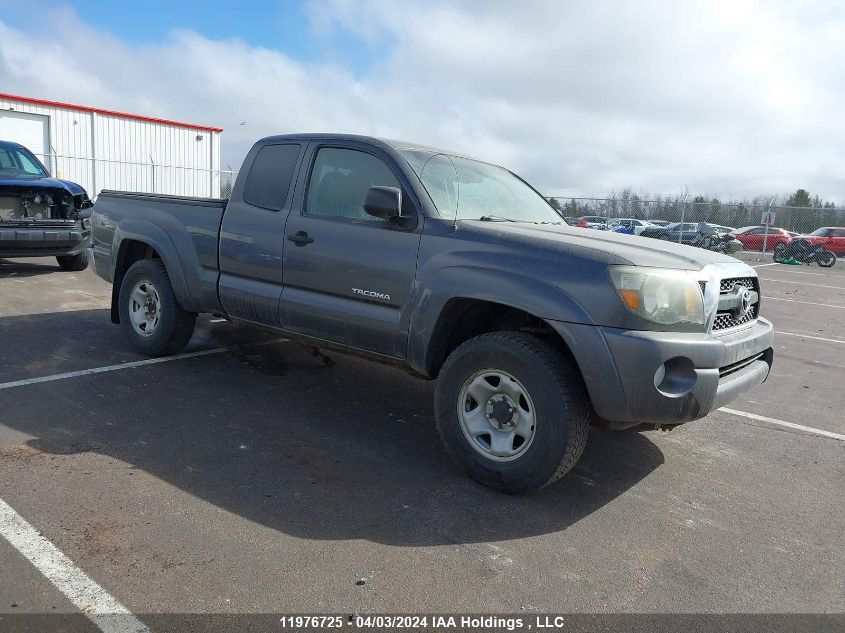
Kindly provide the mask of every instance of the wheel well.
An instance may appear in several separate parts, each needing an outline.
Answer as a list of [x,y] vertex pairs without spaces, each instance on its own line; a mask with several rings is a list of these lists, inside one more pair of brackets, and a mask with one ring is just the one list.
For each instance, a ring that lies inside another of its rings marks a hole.
[[432,334],[427,357],[427,371],[430,376],[436,377],[449,354],[462,343],[474,337],[488,332],[508,330],[529,332],[552,343],[577,367],[570,350],[562,338],[542,319],[522,310],[502,304],[481,300],[457,298],[449,301],[442,311]]
[[137,240],[124,240],[121,244],[117,256],[112,287],[111,318],[112,322],[116,324],[120,322],[119,318],[118,301],[121,284],[126,271],[138,260],[154,258],[160,259],[158,252],[150,245],[144,242]]

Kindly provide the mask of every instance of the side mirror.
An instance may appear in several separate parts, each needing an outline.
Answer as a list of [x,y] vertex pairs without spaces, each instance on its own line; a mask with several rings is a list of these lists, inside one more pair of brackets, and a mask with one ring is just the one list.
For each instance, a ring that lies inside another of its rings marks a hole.
[[401,190],[395,187],[379,186],[375,186],[368,189],[364,201],[363,208],[369,215],[388,220],[394,220],[401,217]]

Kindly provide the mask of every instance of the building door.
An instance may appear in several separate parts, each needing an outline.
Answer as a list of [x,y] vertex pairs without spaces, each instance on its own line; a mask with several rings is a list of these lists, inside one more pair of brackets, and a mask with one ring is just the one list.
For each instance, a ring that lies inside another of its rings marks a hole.
[[50,151],[49,130],[49,118],[45,115],[39,115],[13,111],[0,111],[0,139],[15,142],[25,146],[42,161],[49,171],[53,173],[53,166],[49,156]]

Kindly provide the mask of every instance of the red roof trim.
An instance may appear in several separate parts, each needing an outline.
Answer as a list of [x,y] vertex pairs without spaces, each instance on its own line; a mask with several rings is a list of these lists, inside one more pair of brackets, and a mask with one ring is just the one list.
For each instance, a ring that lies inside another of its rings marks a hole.
[[5,99],[46,106],[70,109],[142,121],[212,132],[222,132],[223,128],[193,124],[160,118],[146,116],[98,108],[29,97],[15,95],[4,93],[0,93],[0,99]]

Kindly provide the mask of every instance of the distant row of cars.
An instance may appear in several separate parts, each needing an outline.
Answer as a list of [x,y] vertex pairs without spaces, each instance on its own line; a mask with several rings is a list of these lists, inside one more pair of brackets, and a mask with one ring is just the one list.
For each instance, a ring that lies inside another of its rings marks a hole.
[[[766,250],[773,250],[788,245],[794,238],[800,238],[815,246],[819,246],[838,255],[845,255],[845,227],[823,227],[805,235],[780,228],[758,225],[736,228],[706,223],[718,233],[728,233],[740,242],[745,250],[762,251],[765,244]],[[565,217],[566,223],[576,227],[624,232],[645,237],[689,244],[695,242],[700,233],[698,223],[673,223],[663,220],[644,220],[636,218],[625,218],[611,219],[601,216]]]

